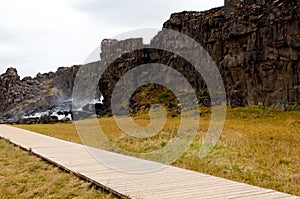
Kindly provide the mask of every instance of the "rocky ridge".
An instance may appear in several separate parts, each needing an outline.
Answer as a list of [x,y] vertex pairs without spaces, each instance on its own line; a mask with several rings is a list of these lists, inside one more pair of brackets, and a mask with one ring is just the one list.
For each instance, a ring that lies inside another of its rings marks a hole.
[[[235,107],[241,106],[262,105],[266,106],[279,105],[285,107],[289,102],[300,103],[300,3],[296,0],[283,0],[267,1],[261,0],[256,3],[248,0],[241,5],[236,4],[241,1],[228,1],[226,6],[217,8],[202,12],[184,12],[172,14],[170,19],[164,23],[163,28],[177,31],[186,34],[201,44],[211,56],[220,71],[225,85],[228,105]],[[110,111],[110,101],[113,88],[122,75],[134,67],[145,63],[159,63],[167,65],[179,71],[190,83],[196,91],[200,102],[206,105],[210,105],[205,83],[197,72],[186,61],[171,53],[148,49],[128,53],[123,47],[126,42],[130,46],[136,41],[132,41],[106,42],[102,44],[103,48],[108,49],[112,52],[122,51],[123,55],[116,60],[104,74],[100,82],[103,87],[104,103],[106,110]],[[169,41],[159,34],[151,40],[150,46],[158,42],[168,45]],[[178,49],[186,49],[178,43],[179,38],[172,43]],[[161,71],[152,71],[155,77]],[[128,85],[133,86],[134,82],[128,81]],[[142,46],[141,40],[138,45]]]
[[[74,66],[70,67],[61,67],[55,72],[51,72],[43,74],[39,73],[34,78],[30,77],[25,77],[21,80],[15,68],[8,68],[6,72],[0,76],[0,117],[7,119],[15,119],[33,114],[50,110],[54,107],[59,104],[63,104],[66,100],[71,99],[73,84],[75,76],[80,66]],[[69,106],[68,110],[71,110]]]

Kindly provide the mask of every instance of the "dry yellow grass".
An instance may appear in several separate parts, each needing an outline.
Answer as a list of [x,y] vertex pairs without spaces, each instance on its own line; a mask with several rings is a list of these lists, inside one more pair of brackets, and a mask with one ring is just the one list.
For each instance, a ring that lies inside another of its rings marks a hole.
[[[278,110],[259,107],[247,107],[249,108],[228,109],[225,126],[219,141],[213,151],[206,157],[202,159],[199,158],[199,152],[203,138],[206,133],[210,119],[209,109],[202,109],[203,114],[201,118],[200,129],[193,143],[187,152],[173,164],[175,166],[197,171],[221,177],[293,194],[300,195],[300,112],[286,112]],[[169,139],[173,137],[180,122],[180,117],[176,118],[168,118],[166,125],[159,135],[145,139],[135,139],[123,134],[114,122],[112,118],[102,118],[98,121],[109,139],[115,144],[121,148],[129,151],[141,153],[155,150],[164,146],[168,143]],[[74,124],[55,124],[53,125],[19,125],[18,127],[60,138],[71,141],[81,143]],[[136,123],[143,125],[149,124],[148,116],[143,115],[135,118]]]
[[76,132],[76,128],[74,124],[75,123],[58,123],[54,124],[45,124],[25,125],[16,125],[16,127],[22,128],[35,132],[43,134],[54,137],[57,137],[61,139],[73,142],[80,143],[81,143],[81,141],[77,133]]
[[223,133],[216,147],[208,157],[201,159],[197,159],[197,150],[199,142],[194,142],[195,148],[191,147],[191,150],[175,163],[176,166],[182,167],[226,178],[288,193],[300,195],[300,112],[285,112],[273,110],[267,110],[252,108],[229,110]]
[[106,193],[98,189],[93,185],[69,173],[65,172],[33,155],[15,146],[4,139],[0,139],[0,198],[74,198],[103,198],[101,199],[116,198],[111,194]]

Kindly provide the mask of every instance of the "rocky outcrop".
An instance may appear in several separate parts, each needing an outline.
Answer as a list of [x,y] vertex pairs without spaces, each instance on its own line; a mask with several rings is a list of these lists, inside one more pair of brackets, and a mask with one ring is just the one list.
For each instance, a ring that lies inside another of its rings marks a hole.
[[[111,114],[111,100],[113,92],[118,81],[130,70],[138,66],[155,63],[156,64],[160,64],[172,67],[183,75],[189,82],[196,91],[200,101],[206,105],[210,103],[206,101],[208,95],[205,84],[202,80],[201,75],[193,68],[191,64],[181,57],[176,55],[173,53],[157,49],[150,48],[154,42],[159,42],[158,38],[154,38],[149,46],[143,45],[142,39],[131,39],[123,41],[111,41],[105,40],[102,44],[102,49],[101,60],[98,64],[103,67],[108,65],[99,82],[99,89],[104,96],[103,105],[106,111],[104,114]],[[116,97],[115,98],[120,100],[118,104],[123,104],[121,97],[128,88],[133,88],[140,84],[146,77],[151,77],[152,81],[163,79],[168,82],[175,78],[167,75],[169,74],[165,71],[161,71],[158,69],[148,68],[139,76],[132,77],[127,77],[121,90],[124,92],[115,93]],[[140,107],[150,108],[150,104],[141,104],[145,102],[149,103],[153,98],[157,98],[157,93],[152,91],[152,95],[149,91],[145,100],[138,99],[139,94],[135,92],[136,96],[132,98],[130,107],[132,108],[133,112],[137,112]],[[164,102],[159,100],[155,102],[163,103],[167,107],[171,106],[175,109],[170,111],[176,113],[178,101],[174,98],[167,98],[173,100]],[[179,88],[181,81],[173,82],[172,84],[175,88]],[[128,51],[130,45],[138,48],[141,50]],[[118,107],[125,110],[119,110],[120,115],[127,110],[125,107]],[[111,52],[117,52],[123,55],[119,57]],[[169,93],[168,90],[158,89],[162,92]],[[107,60],[114,60],[110,65]],[[108,54],[106,49],[110,49]],[[130,74],[134,76],[138,74]],[[150,85],[151,88],[154,85]]]
[[7,119],[9,118],[16,119],[20,117],[33,114],[37,112],[41,112],[46,111],[58,104],[63,104],[64,101],[71,98],[72,89],[75,76],[80,66],[73,66],[71,67],[60,67],[55,73],[51,72],[43,74],[39,73],[34,78],[30,77],[20,78],[15,68],[8,68],[6,72],[0,76],[0,117]]
[[[285,0],[267,1],[261,0],[256,2],[248,0],[242,1],[227,0],[225,7],[216,8],[205,12],[185,12],[172,14],[171,18],[164,24],[164,28],[175,30],[185,34],[196,40],[206,49],[213,59],[221,72],[226,89],[228,104],[233,107],[255,105],[263,105],[268,106],[280,104],[285,105],[289,102],[300,102],[300,11],[299,0]],[[117,59],[104,74],[100,82],[100,87],[105,97],[104,104],[110,111],[110,102],[112,91],[117,81],[128,71],[138,65],[149,63],[161,63],[172,67],[186,77],[195,89],[202,103],[209,105],[208,94],[205,90],[205,84],[202,79],[185,60],[179,58],[170,53],[147,49],[128,53],[124,46],[133,45],[143,46],[140,40],[122,41],[118,42],[105,40],[102,44],[102,59],[105,60],[107,49],[111,52],[122,52],[123,56]],[[155,41],[159,34],[151,42],[152,43],[165,41]],[[135,83],[130,81],[126,83],[131,86]],[[154,71],[152,75],[157,75],[160,71]],[[186,47],[178,45],[177,49]]]
[[[170,19],[164,24],[164,28],[176,30],[186,34],[198,41],[210,54],[218,66],[223,77],[228,97],[229,105],[236,106],[255,105],[260,104],[268,106],[275,104],[285,104],[288,102],[300,102],[300,13],[300,4],[298,0],[283,0],[267,1],[258,1],[255,5],[254,1],[245,1],[243,6],[232,7],[232,5],[225,5],[227,9],[219,8],[204,12],[186,12],[173,14]],[[227,3],[236,2],[233,0]]]

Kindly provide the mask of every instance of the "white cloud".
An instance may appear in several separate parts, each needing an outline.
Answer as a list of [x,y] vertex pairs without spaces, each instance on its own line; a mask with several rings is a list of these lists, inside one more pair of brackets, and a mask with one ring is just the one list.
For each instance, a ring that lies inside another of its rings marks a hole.
[[112,0],[29,0],[24,1],[20,0],[0,0],[0,73],[5,72],[6,68],[10,66],[17,67],[21,76],[34,75],[39,72],[47,72],[55,69],[60,66],[70,66],[73,64],[81,64],[95,47],[100,44],[101,40],[105,38],[110,38],[120,33],[134,29],[154,27],[155,28],[161,28],[164,21],[168,19],[171,13],[186,10],[203,10],[222,5],[224,0],[206,1],[185,0],[187,1],[175,0]]

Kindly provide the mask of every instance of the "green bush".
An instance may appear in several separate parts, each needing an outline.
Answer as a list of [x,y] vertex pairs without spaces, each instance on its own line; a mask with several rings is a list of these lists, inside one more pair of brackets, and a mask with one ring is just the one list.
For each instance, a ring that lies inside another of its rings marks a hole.
[[296,102],[291,102],[287,104],[287,109],[285,110],[290,111],[300,111],[300,104]]

